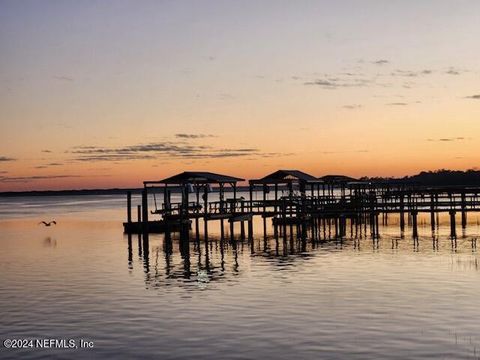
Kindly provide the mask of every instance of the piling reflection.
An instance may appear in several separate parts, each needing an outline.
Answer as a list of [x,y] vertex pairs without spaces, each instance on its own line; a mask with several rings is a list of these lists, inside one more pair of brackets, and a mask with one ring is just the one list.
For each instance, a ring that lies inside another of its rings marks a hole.
[[[366,222],[353,219],[346,221],[335,219],[320,219],[311,226],[307,224],[285,224],[271,227],[266,231],[247,238],[241,226],[236,233],[234,227],[224,227],[220,222],[218,231],[211,231],[204,225],[204,234],[198,231],[201,227],[196,224],[193,230],[185,228],[178,232],[167,232],[163,234],[146,234],[138,235],[137,249],[145,275],[146,287],[152,289],[173,286],[202,290],[213,288],[212,284],[219,282],[239,282],[244,272],[249,273],[251,266],[255,266],[263,262],[276,269],[281,270],[298,267],[329,252],[352,252],[372,254],[389,251],[393,254],[409,253],[427,253],[438,254],[469,253],[473,255],[471,268],[477,269],[476,246],[478,239],[474,236],[465,236],[458,238],[436,228],[428,236],[424,235],[425,229],[410,236],[406,236],[404,231],[396,235],[389,234],[386,216],[382,222],[384,233],[380,234],[375,223],[369,230]],[[128,234],[128,268],[133,269],[134,265],[132,236]],[[410,220],[411,228],[418,224],[412,216]]]

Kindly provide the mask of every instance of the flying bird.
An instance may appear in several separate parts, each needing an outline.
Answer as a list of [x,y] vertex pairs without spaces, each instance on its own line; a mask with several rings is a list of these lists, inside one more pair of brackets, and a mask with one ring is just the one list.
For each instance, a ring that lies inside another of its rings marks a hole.
[[39,223],[40,224],[38,225],[43,224],[46,226],[51,226],[52,224],[56,225],[56,221],[51,221],[47,223],[46,221],[43,221]]

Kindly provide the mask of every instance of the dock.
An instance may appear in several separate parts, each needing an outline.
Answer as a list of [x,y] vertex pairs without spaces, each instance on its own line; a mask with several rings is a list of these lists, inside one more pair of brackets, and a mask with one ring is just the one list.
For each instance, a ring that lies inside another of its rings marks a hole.
[[[379,236],[379,223],[386,224],[390,215],[394,215],[399,218],[400,231],[404,233],[406,220],[411,225],[413,238],[418,236],[418,213],[428,213],[432,230],[438,225],[438,214],[445,213],[449,215],[450,223],[450,236],[457,237],[457,214],[460,214],[460,223],[462,228],[466,228],[468,213],[480,212],[480,187],[429,187],[406,184],[374,183],[361,181],[343,176],[326,176],[319,178],[298,170],[279,170],[262,178],[248,180],[248,199],[238,195],[238,184],[247,180],[236,177],[208,172],[184,172],[162,180],[154,181],[145,181],[142,193],[142,204],[137,206],[137,222],[132,219],[131,192],[127,193],[127,221],[123,224],[125,233],[136,233],[173,232],[194,229],[198,237],[200,222],[202,219],[205,234],[208,234],[208,222],[219,221],[222,234],[225,226],[229,226],[232,234],[235,223],[239,223],[242,236],[253,237],[253,217],[262,218],[264,235],[267,231],[267,220],[272,222],[276,232],[285,233],[287,227],[298,227],[300,232],[307,227],[314,231],[327,222],[335,228],[335,236],[345,236],[348,221],[351,229],[355,226],[368,227],[372,236]],[[149,209],[149,200],[153,195],[155,208]],[[172,193],[180,200],[174,203]]]

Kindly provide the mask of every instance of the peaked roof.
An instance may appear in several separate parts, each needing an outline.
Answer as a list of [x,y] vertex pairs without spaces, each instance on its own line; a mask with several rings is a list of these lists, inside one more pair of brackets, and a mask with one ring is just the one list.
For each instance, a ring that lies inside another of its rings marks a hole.
[[251,180],[252,183],[283,183],[295,181],[314,182],[322,182],[317,178],[302,171],[296,170],[279,170],[275,172],[265,176],[265,177],[255,180]]
[[235,183],[239,181],[244,181],[244,179],[239,178],[226,175],[218,174],[210,172],[196,171],[186,171],[162,180],[158,181],[145,181],[144,184],[154,183],[171,184],[176,184],[199,183]]

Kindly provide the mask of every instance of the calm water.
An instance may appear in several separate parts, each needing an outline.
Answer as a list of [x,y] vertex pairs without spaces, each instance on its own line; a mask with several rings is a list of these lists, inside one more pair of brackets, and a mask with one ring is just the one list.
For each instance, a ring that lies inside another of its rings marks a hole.
[[[363,234],[340,241],[301,241],[294,236],[275,240],[271,228],[265,241],[261,223],[255,223],[255,241],[220,241],[217,228],[211,227],[209,240],[192,238],[189,248],[181,248],[176,237],[170,243],[161,235],[151,235],[148,248],[143,248],[136,235],[130,239],[122,233],[121,223],[125,217],[125,198],[117,196],[68,197],[0,199],[0,338],[82,339],[94,342],[94,349],[9,350],[1,347],[0,358],[82,358],[235,359],[478,359],[480,355],[480,296],[478,255],[471,242],[480,232],[477,215],[470,215],[468,227],[454,243],[448,237],[448,223],[442,221],[433,241],[429,224],[420,218],[420,238],[417,244],[410,237],[410,228],[401,239],[397,221],[393,218],[381,230],[378,242]],[[56,219],[58,226],[46,227],[38,225],[38,221]]]

